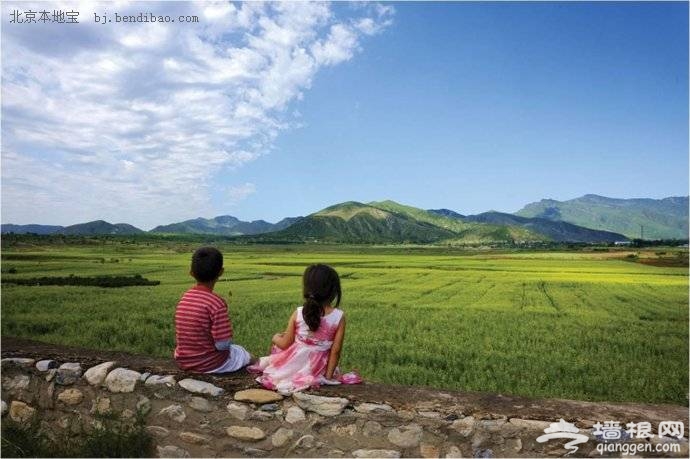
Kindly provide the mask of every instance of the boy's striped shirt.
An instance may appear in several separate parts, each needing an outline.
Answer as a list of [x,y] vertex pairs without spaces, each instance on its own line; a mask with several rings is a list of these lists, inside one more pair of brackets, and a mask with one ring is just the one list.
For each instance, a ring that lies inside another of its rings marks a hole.
[[231,339],[233,335],[232,325],[229,319],[227,305],[223,299],[206,287],[201,285],[197,285],[184,293],[176,308],[175,317],[176,346],[174,356],[179,367],[183,370],[198,372],[208,372],[221,366],[227,359],[229,355],[229,350],[216,350],[215,342]]

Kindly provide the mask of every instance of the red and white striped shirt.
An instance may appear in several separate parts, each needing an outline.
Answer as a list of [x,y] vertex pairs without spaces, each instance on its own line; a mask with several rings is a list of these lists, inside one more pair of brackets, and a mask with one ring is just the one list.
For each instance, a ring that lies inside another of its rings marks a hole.
[[227,359],[229,355],[229,350],[217,350],[214,342],[232,339],[233,335],[232,325],[228,316],[228,309],[225,300],[205,286],[198,284],[184,293],[177,306],[175,314],[175,324],[176,346],[174,353],[174,357],[180,369],[197,372],[208,372],[221,366]]

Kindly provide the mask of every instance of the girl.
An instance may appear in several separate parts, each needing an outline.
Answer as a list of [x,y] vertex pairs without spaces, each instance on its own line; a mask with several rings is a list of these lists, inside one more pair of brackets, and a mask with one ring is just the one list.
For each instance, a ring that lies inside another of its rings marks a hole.
[[341,384],[337,380],[337,368],[345,332],[345,318],[343,312],[338,308],[342,295],[339,277],[334,269],[324,264],[315,264],[306,268],[303,277],[303,293],[304,303],[290,317],[285,332],[274,335],[272,339],[273,348],[270,356],[263,357],[249,370],[264,372],[256,380],[265,387],[284,394],[288,394],[322,384]]

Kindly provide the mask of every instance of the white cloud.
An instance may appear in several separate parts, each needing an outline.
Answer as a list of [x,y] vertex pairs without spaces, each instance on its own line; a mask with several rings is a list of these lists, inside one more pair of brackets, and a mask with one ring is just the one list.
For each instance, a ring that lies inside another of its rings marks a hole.
[[228,187],[227,195],[229,200],[229,204],[234,205],[244,200],[249,196],[256,192],[256,188],[254,184],[250,183],[245,183],[245,184],[234,186]]
[[[168,2],[31,4],[23,2],[2,4],[2,77],[2,222],[68,224],[99,218],[147,227],[215,212],[210,198],[217,187],[213,180],[224,170],[238,168],[268,152],[279,133],[291,126],[290,103],[302,98],[319,69],[350,60],[360,48],[362,36],[376,34],[391,23],[392,7],[380,5],[353,8],[354,15],[338,18],[327,3],[282,2],[274,3],[188,3]],[[11,9],[73,9],[80,11],[80,25],[27,25],[7,24]],[[95,24],[92,15],[137,14],[143,11],[172,16],[198,15],[200,23],[170,24]],[[253,183],[227,189],[227,198],[237,203],[255,191]]]

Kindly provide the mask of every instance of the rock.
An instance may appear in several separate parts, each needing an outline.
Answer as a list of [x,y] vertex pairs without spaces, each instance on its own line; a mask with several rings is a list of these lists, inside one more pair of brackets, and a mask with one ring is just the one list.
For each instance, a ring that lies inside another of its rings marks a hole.
[[163,458],[186,458],[190,457],[189,453],[185,450],[176,446],[172,445],[165,446],[157,446],[158,457]]
[[288,409],[285,417],[285,421],[291,424],[307,420],[304,412],[299,406],[293,406]]
[[[505,419],[493,419],[491,420],[480,420],[476,422],[475,426],[479,428],[493,433],[502,431],[500,429],[508,423]],[[516,426],[508,425],[511,427],[515,427]]]
[[341,457],[345,455],[345,452],[341,450],[337,449],[332,449],[330,450],[329,450],[326,456],[327,457]]
[[206,399],[202,397],[193,396],[188,404],[191,408],[197,411],[204,412],[210,412],[214,410],[214,406]]
[[249,416],[250,421],[251,420],[262,421],[267,421],[273,419],[273,413],[257,410],[252,412]]
[[34,365],[35,359],[27,358],[4,358],[0,360],[0,366],[5,367],[30,367]]
[[151,375],[151,373],[149,372],[145,372],[141,374],[140,380],[142,383],[146,381]]
[[295,443],[293,447],[294,448],[301,448],[310,449],[314,447],[315,439],[316,438],[312,435],[304,435],[298,439]]
[[198,445],[207,443],[210,441],[208,437],[198,434],[191,432],[179,432],[179,439],[187,443],[194,444]]
[[2,389],[7,391],[20,390],[28,389],[30,385],[30,377],[27,375],[17,375],[13,377],[7,377],[3,378],[2,383]]
[[398,410],[397,413],[398,417],[399,417],[404,420],[409,421],[410,421],[416,418],[416,414],[414,411],[406,410]]
[[77,389],[68,389],[58,394],[57,399],[63,403],[67,405],[77,405],[81,403],[84,397],[83,392]]
[[51,369],[46,372],[45,380],[48,382],[51,382],[55,377],[57,374],[57,369]]
[[234,400],[243,402],[247,402],[259,404],[264,404],[281,401],[283,396],[275,392],[263,389],[249,389],[236,392],[234,395]]
[[92,404],[91,413],[95,413],[101,415],[106,415],[111,413],[111,402],[110,398],[104,397],[98,397]]
[[82,373],[82,369],[80,363],[64,363],[57,369],[56,380],[57,385],[70,385],[74,383],[81,377]]
[[54,402],[53,398],[55,386],[54,381],[44,386],[39,392],[38,400],[38,404],[40,408],[48,409],[52,409],[54,406]]
[[293,437],[294,433],[293,429],[288,429],[281,427],[273,434],[271,438],[271,442],[274,447],[281,447],[289,441]]
[[476,458],[491,458],[495,457],[492,449],[482,449],[480,450],[475,451],[474,456]]
[[388,435],[388,440],[395,445],[404,448],[409,448],[416,447],[419,443],[422,437],[422,428],[416,424],[409,424],[409,425],[391,429]]
[[225,429],[228,436],[241,440],[248,441],[256,441],[261,440],[266,437],[265,433],[262,429],[255,427],[232,426]]
[[463,437],[467,437],[471,436],[475,429],[475,418],[472,416],[468,416],[463,418],[456,420],[451,424],[450,428],[454,430]]
[[0,403],[1,415],[3,416],[7,413],[8,409],[7,403],[5,401],[1,401]]
[[508,421],[517,427],[526,429],[530,430],[534,430],[543,432],[546,428],[550,427],[550,422],[544,421],[532,420],[528,420],[516,418],[512,418]]
[[384,404],[362,403],[354,407],[355,411],[362,413],[394,413],[393,409],[390,405]]
[[382,428],[381,424],[375,421],[366,421],[363,428],[363,433],[364,435],[369,437],[378,435],[382,430]]
[[10,405],[9,411],[9,415],[12,420],[19,423],[24,423],[30,421],[36,413],[36,410],[25,403],[20,401],[12,401]]
[[451,446],[448,450],[445,456],[445,458],[452,459],[463,458],[462,453],[460,449],[456,446]]
[[88,369],[84,374],[84,378],[87,382],[93,386],[99,386],[102,384],[111,368],[115,366],[116,362],[104,362]]
[[117,393],[126,393],[133,392],[136,385],[140,378],[141,374],[135,371],[123,368],[116,368],[106,375],[104,384],[110,392]]
[[146,432],[153,436],[157,438],[164,438],[168,436],[170,432],[169,431],[169,430],[161,426],[157,426],[153,425],[154,426],[148,426],[145,428]]
[[520,438],[510,438],[505,440],[505,446],[507,450],[507,451],[510,455],[514,455],[522,449],[522,442]]
[[179,381],[179,385],[189,392],[214,396],[218,396],[222,394],[224,390],[212,384],[205,382],[193,379],[187,378]]
[[421,457],[426,458],[434,459],[439,458],[440,452],[439,448],[433,444],[422,443],[420,446]]
[[335,425],[331,427],[331,431],[339,435],[345,435],[354,436],[357,432],[357,425],[355,424],[350,424],[346,426],[341,426]]
[[176,385],[176,381],[172,375],[163,376],[157,375],[150,375],[145,381],[145,385],[150,386],[164,385],[167,387],[173,387]]
[[340,414],[348,404],[348,400],[344,398],[319,396],[306,394],[299,392],[293,393],[293,398],[300,407],[307,411],[312,411],[323,416],[335,416]]
[[164,408],[159,411],[159,415],[165,416],[181,424],[186,418],[186,414],[183,408],[179,405],[170,405]]
[[442,417],[441,413],[433,411],[419,411],[418,413],[421,417],[433,419],[439,419]]
[[58,363],[54,360],[46,359],[48,360],[41,360],[37,362],[36,362],[35,366],[38,371],[44,372],[49,370],[50,369],[54,369],[58,368]]
[[151,410],[152,409],[152,405],[150,400],[147,396],[140,395],[137,402],[136,407],[137,412],[141,414],[142,416],[146,416]]
[[243,450],[244,455],[250,457],[263,457],[267,455],[268,453],[269,452],[261,449],[249,447],[244,447]]
[[261,405],[259,409],[262,411],[270,412],[274,412],[278,411],[279,407],[277,404],[273,403],[271,403],[267,404]]
[[131,410],[127,408],[121,412],[121,413],[120,417],[123,419],[130,419],[134,417],[135,413]]
[[352,456],[356,458],[400,458],[400,452],[394,450],[374,449],[359,449],[352,452]]
[[231,402],[226,407],[230,415],[234,418],[240,420],[245,420],[247,416],[249,410],[247,406],[239,403]]

